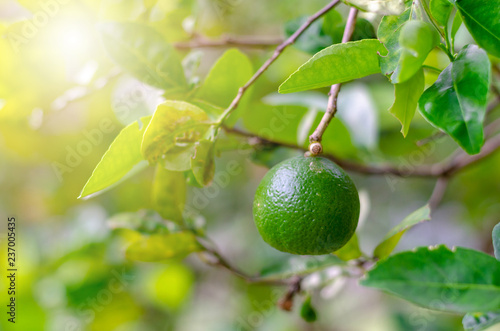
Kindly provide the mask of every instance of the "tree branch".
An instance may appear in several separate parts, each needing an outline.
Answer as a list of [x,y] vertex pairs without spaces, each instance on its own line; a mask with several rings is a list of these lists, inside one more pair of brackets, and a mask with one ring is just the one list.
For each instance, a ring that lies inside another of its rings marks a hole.
[[429,200],[429,205],[431,210],[433,210],[437,208],[443,197],[447,187],[449,180],[449,178],[445,177],[439,177]]
[[[472,156],[462,152],[450,162],[444,162],[433,164],[411,167],[400,167],[393,165],[368,165],[342,159],[332,154],[323,154],[322,156],[333,161],[346,170],[368,175],[392,175],[400,177],[411,177],[434,178],[443,176],[448,177],[474,164],[490,155],[500,149],[500,134],[486,142],[482,149],[481,153]],[[260,142],[294,149],[306,152],[306,148],[294,144],[284,143],[268,139],[234,128],[224,127],[224,130],[228,133],[255,139]]]
[[231,103],[229,107],[225,110],[221,117],[220,123],[222,124],[228,117],[238,106],[241,99],[250,86],[260,77],[281,54],[284,50],[286,48],[294,43],[309,27],[313,23],[318,19],[325,14],[340,2],[340,0],[334,0],[315,14],[308,18],[306,22],[293,34],[276,48],[273,54],[258,70],[250,79],[244,86],[240,87],[238,93]]
[[[310,143],[321,142],[322,137],[324,133],[337,111],[337,100],[339,92],[341,87],[341,83],[339,83],[331,86],[329,94],[328,102],[326,110],[318,126],[313,133],[309,138]],[[351,38],[354,31],[358,12],[357,8],[351,7],[344,31],[342,39],[342,43],[348,42]],[[312,151],[314,154],[318,154]]]
[[[204,251],[214,257],[217,260],[214,262],[204,261],[205,263],[218,266],[223,268],[229,271],[236,276],[244,280],[249,283],[255,283],[272,285],[287,286],[293,284],[295,279],[294,278],[272,279],[267,279],[264,277],[254,276],[248,275],[235,266],[231,264],[228,260],[219,253],[218,250],[212,247],[214,245],[206,245],[200,240],[197,242],[202,246]],[[212,240],[206,238],[198,238],[210,241]]]
[[247,37],[243,38],[237,38],[229,36],[224,36],[217,40],[213,40],[202,37],[197,37],[192,40],[187,41],[183,42],[178,42],[173,45],[179,49],[206,48],[215,47],[230,47],[232,46],[241,47],[264,48],[274,46],[283,43],[283,39],[281,38],[256,39]]
[[486,141],[479,154],[473,155],[469,155],[464,152],[460,153],[455,159],[451,161],[447,168],[441,174],[447,176],[452,176],[461,171],[492,155],[492,154],[500,149],[500,135],[497,135]]

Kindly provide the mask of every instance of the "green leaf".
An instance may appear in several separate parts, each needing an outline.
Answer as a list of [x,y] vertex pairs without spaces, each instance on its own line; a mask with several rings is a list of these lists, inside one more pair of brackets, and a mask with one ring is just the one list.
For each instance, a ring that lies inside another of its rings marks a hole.
[[458,54],[456,58],[439,76],[436,82],[424,92],[419,101],[419,109],[422,115],[433,125],[449,134],[468,154],[478,154],[484,142],[483,129],[483,120],[485,116],[490,79],[490,63],[486,52],[474,45],[468,45]]
[[408,7],[400,16],[384,16],[382,19],[377,32],[378,38],[384,45],[388,51],[388,55],[380,57],[380,64],[381,72],[385,75],[391,74],[397,67],[402,49],[399,44],[399,38],[402,26],[409,20],[412,15],[412,9]]
[[210,103],[200,100],[193,100],[191,103],[196,106],[202,109],[209,117],[212,121],[216,122],[223,113],[225,109],[222,107],[216,106]]
[[[330,43],[326,45],[322,45],[322,49],[332,44],[336,44],[342,41],[343,34],[345,27],[345,23],[341,15],[338,11],[334,10],[330,10],[323,18],[323,22],[321,32],[331,37]],[[377,38],[375,30],[372,24],[367,20],[358,16],[352,36],[350,40],[355,41],[365,39],[373,39]],[[321,49],[317,49],[318,52]],[[315,52],[311,52],[314,54]]]
[[429,6],[432,15],[435,19],[442,27],[446,27],[452,11],[453,7],[449,0],[430,0]]
[[185,174],[186,182],[188,185],[199,188],[203,188],[204,186],[198,183],[197,179],[194,176],[193,172],[190,170],[183,173]]
[[351,41],[355,41],[365,39],[376,39],[377,37],[374,26],[373,26],[371,22],[365,19],[358,17],[355,24],[355,30],[354,28],[353,34],[351,38]]
[[451,32],[451,37],[453,44],[455,41],[455,36],[459,29],[462,24],[462,19],[459,13],[457,12],[453,20]]
[[377,54],[386,54],[387,52],[383,45],[377,39],[364,39],[364,40],[333,45],[323,50],[316,54],[288,78],[279,88],[279,93],[286,93],[297,92],[329,86],[333,84],[345,82],[380,72],[379,62]]
[[[248,57],[237,49],[230,49],[221,56],[211,69],[203,84],[197,92],[196,98],[203,100],[212,104],[223,108],[227,108],[236,96],[240,87],[241,87],[253,76],[253,67],[251,62]],[[251,93],[251,89],[245,95],[240,102],[238,109],[244,109],[250,99]]]
[[407,135],[418,104],[418,101],[424,90],[425,84],[423,69],[420,69],[415,75],[405,82],[394,85],[395,91],[395,100],[389,111],[394,116],[399,120],[402,125],[401,132],[405,138]]
[[383,259],[390,255],[395,248],[399,242],[401,238],[407,230],[420,223],[425,221],[429,221],[431,218],[430,214],[431,212],[429,205],[425,205],[409,215],[400,223],[395,227],[390,230],[384,238],[382,242],[375,248],[374,253],[374,257],[381,259]]
[[138,122],[134,122],[123,129],[112,143],[94,170],[91,176],[85,185],[79,197],[80,198],[88,197],[99,192],[101,193],[129,177],[147,166],[147,162],[140,162],[144,160],[140,151],[140,147],[143,135],[146,128],[151,119],[151,116],[141,118],[141,129]]
[[163,261],[164,260],[175,257],[184,257],[192,252],[201,251],[202,249],[193,233],[189,232],[175,232],[177,233],[163,234],[143,235],[137,240],[127,247],[126,252],[126,256],[129,260],[149,262]]
[[493,55],[500,57],[500,0],[454,0],[455,5],[462,17],[463,21],[478,44],[480,46]]
[[144,158],[151,163],[154,163],[177,145],[183,145],[196,142],[202,138],[212,124],[207,115],[203,110],[191,104],[181,101],[166,101],[157,107],[152,119],[144,134],[141,149]]
[[375,13],[382,15],[400,15],[405,9],[405,0],[344,0],[345,2],[358,8],[364,11]]
[[337,256],[344,261],[347,261],[361,257],[363,255],[360,249],[357,235],[355,233],[354,235],[345,246],[344,246],[335,252],[333,253]]
[[439,246],[432,249],[421,247],[413,251],[402,252],[379,262],[374,269],[370,270],[361,284],[365,286],[377,288],[428,309],[460,313],[466,313],[472,311],[494,311],[500,309],[500,263],[491,256],[478,251],[464,248],[457,248],[452,251],[444,246]]
[[183,214],[186,197],[186,181],[183,173],[181,172],[170,171],[165,169],[159,164],[156,169],[156,173],[152,188],[152,197],[154,208],[164,219],[172,221],[179,224],[183,223]]
[[193,143],[191,143],[181,146],[175,146],[169,150],[164,154],[164,158],[160,159],[159,162],[162,166],[164,168],[171,171],[185,171],[191,169],[191,159],[195,153],[195,148]]
[[304,301],[301,307],[300,314],[303,319],[307,322],[313,322],[317,320],[317,313],[314,307],[312,306],[311,301],[311,297],[309,294]]
[[494,227],[494,228],[492,232],[492,237],[494,249],[494,253],[496,258],[500,261],[500,223]]
[[500,323],[500,310],[495,312],[481,313],[469,313],[464,316],[462,323],[465,331],[480,331],[485,330],[494,325]]
[[413,20],[403,25],[399,37],[399,44],[401,48],[400,58],[399,59],[398,64],[391,76],[392,84],[401,83],[411,78],[421,67],[431,50],[439,44],[439,36],[437,32],[429,23]]
[[[333,38],[322,29],[324,25],[321,20],[317,20],[306,30],[294,44],[294,48],[295,47],[305,52],[309,53],[314,54],[333,43]],[[302,16],[287,22],[284,27],[286,38],[290,37],[297,29],[307,21],[308,16]],[[342,18],[340,16],[340,22],[336,23],[341,23]],[[327,19],[330,21],[330,18]]]
[[145,25],[137,23],[129,23],[108,22],[99,24],[99,29],[104,47],[109,55],[115,62],[128,71],[138,79],[150,85],[166,90],[181,90],[186,89],[186,81],[180,60],[174,48],[164,40],[163,36],[155,30]]
[[191,158],[191,169],[194,176],[198,183],[203,186],[207,186],[212,180],[214,176],[215,170],[215,164],[214,159],[215,155],[214,142],[207,140],[201,140],[195,144],[195,153],[193,158]]
[[332,43],[337,43],[341,42],[344,28],[343,20],[342,16],[337,10],[333,9],[323,16],[322,28],[321,29],[325,34],[331,37]]
[[345,265],[345,262],[333,255],[324,255],[322,256],[294,256],[282,261],[279,263],[266,268],[262,270],[260,276],[266,279],[283,279],[295,275],[303,275],[324,269],[328,267],[339,265]]

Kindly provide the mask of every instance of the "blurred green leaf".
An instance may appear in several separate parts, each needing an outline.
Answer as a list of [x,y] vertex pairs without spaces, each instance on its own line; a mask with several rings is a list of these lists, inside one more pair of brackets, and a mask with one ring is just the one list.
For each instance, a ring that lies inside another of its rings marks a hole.
[[[321,29],[325,34],[331,37],[331,41],[330,44],[324,46],[323,48],[331,45],[332,44],[336,44],[342,42],[343,33],[345,28],[345,24],[344,20],[342,16],[338,11],[334,10],[330,10],[323,18],[323,23]],[[351,37],[351,41],[355,41],[365,39],[375,39],[376,37],[375,29],[371,23],[371,22],[365,19],[358,16],[355,24],[355,28]]]
[[458,54],[455,60],[443,70],[434,84],[424,92],[419,101],[419,109],[421,113],[430,123],[449,134],[468,154],[478,154],[484,142],[483,127],[483,120],[485,116],[490,79],[490,63],[486,52],[474,45],[468,45]]
[[172,221],[179,224],[183,223],[183,212],[186,199],[186,181],[182,172],[178,172],[166,170],[161,165],[157,165],[156,172],[152,188],[152,196],[154,208],[164,219]]
[[108,22],[99,24],[99,31],[100,31],[104,47],[110,56],[115,62],[128,71],[138,79],[150,85],[166,90],[182,90],[186,89],[186,81],[180,60],[174,48],[164,40],[163,36],[151,27],[137,23],[129,23]]
[[142,153],[145,159],[152,163],[163,157],[169,151],[179,144],[184,144],[193,143],[201,139],[212,124],[207,115],[203,110],[191,104],[181,101],[166,101],[158,106],[149,125],[145,131],[141,147]]
[[337,10],[333,9],[323,16],[323,20],[321,30],[327,35],[331,37],[332,43],[337,43],[341,42],[343,34],[344,26],[343,22],[344,20],[341,14]]
[[381,259],[388,257],[392,252],[399,242],[401,238],[407,230],[420,223],[425,221],[429,221],[431,218],[430,214],[431,212],[429,205],[425,205],[409,215],[400,223],[395,227],[390,230],[384,238],[382,242],[375,248],[374,253],[374,257]]
[[472,311],[494,311],[500,309],[500,263],[491,256],[478,251],[464,248],[457,248],[452,251],[442,245],[435,248],[420,247],[414,250],[400,253],[381,261],[371,270],[367,274],[366,278],[361,281],[362,285],[379,289],[426,308],[435,310],[460,313],[466,313]]
[[145,162],[140,162],[144,160],[140,152],[140,146],[144,132],[151,119],[151,116],[141,118],[142,127],[139,127],[139,122],[134,122],[123,129],[115,139],[106,152],[94,170],[91,176],[85,185],[79,197],[80,198],[87,197],[93,194],[100,192],[117,184],[147,166]]
[[244,126],[249,132],[257,134],[263,138],[275,141],[279,143],[293,144],[297,144],[297,134],[299,124],[302,118],[307,112],[307,108],[298,106],[271,106],[259,103],[251,104],[253,111],[245,113],[243,116],[243,122]]
[[478,44],[480,46],[493,55],[500,57],[500,4],[500,0],[452,0],[457,8],[462,17],[463,21]]
[[377,39],[366,39],[364,40],[333,45],[323,50],[316,54],[289,77],[279,88],[279,93],[289,93],[302,91],[329,86],[333,84],[345,82],[380,72],[379,62],[377,54],[386,54],[387,52],[383,45]]
[[347,261],[361,257],[363,255],[360,249],[357,234],[354,234],[347,244],[338,250],[333,253],[342,260]]
[[[253,111],[243,114],[243,124],[248,131],[256,134],[264,138],[275,142],[307,148],[309,143],[307,137],[312,133],[319,123],[323,114],[322,112],[316,112],[316,116],[313,121],[308,121],[309,133],[304,136],[304,141],[299,141],[299,128],[306,130],[304,127],[304,120],[308,113],[308,108],[297,106],[272,106],[256,103],[251,105]],[[333,118],[322,139],[330,143],[323,145],[325,153],[334,153],[339,156],[346,157],[351,157],[355,156],[357,151],[353,144],[349,133],[344,124],[337,118]]]
[[469,313],[464,316],[462,323],[465,331],[480,331],[485,330],[496,324],[500,323],[500,311],[495,312],[481,313]]
[[429,7],[432,15],[439,24],[444,27],[447,27],[448,21],[450,17],[453,7],[449,0],[430,0]]
[[494,227],[494,228],[492,232],[492,238],[494,249],[494,253],[496,258],[500,261],[500,223]]
[[391,80],[393,84],[405,82],[415,75],[415,74],[421,67],[431,50],[439,44],[439,36],[436,30],[428,23],[422,21],[412,20],[403,25],[399,37],[399,45],[401,49],[400,57],[396,68],[391,76]]
[[455,15],[455,16],[452,23],[451,36],[452,41],[454,44],[456,34],[462,24],[462,20],[461,15],[457,12]]
[[214,176],[215,170],[214,151],[214,143],[215,142],[203,139],[195,143],[195,153],[193,158],[191,158],[191,169],[194,176],[199,184],[203,186],[209,185]]
[[164,154],[164,158],[158,161],[162,166],[164,168],[171,171],[185,171],[191,169],[191,159],[195,152],[195,148],[193,143],[189,143],[181,146],[175,146],[171,148],[168,152]]
[[163,307],[166,307],[174,311],[182,307],[191,292],[196,279],[194,273],[190,268],[179,262],[169,261],[165,268],[153,271],[143,283],[146,289],[145,294],[149,296],[156,303]]
[[300,314],[303,319],[307,322],[313,322],[317,320],[317,313],[314,307],[312,306],[311,301],[311,297],[309,294],[305,299],[301,307]]
[[146,9],[142,1],[136,0],[123,0],[119,1],[115,0],[104,0],[99,2],[99,18],[103,21],[132,21],[137,19]]
[[283,279],[295,275],[303,275],[324,269],[328,267],[339,265],[340,266],[346,263],[336,256],[332,255],[325,255],[321,256],[293,256],[274,265],[265,268],[261,271],[260,276],[266,279]]
[[404,24],[412,17],[412,9],[408,7],[400,16],[384,16],[382,19],[377,32],[378,38],[384,45],[388,51],[388,55],[381,56],[380,63],[381,72],[385,75],[391,74],[397,67],[402,49],[399,44],[401,29]]
[[389,111],[394,116],[399,120],[402,125],[401,132],[405,138],[407,135],[418,104],[418,101],[424,90],[425,84],[423,69],[421,68],[414,76],[402,83],[394,84],[395,94],[395,100]]
[[[295,47],[305,52],[309,53],[314,54],[318,52],[324,48],[330,46],[333,42],[332,37],[324,31],[323,27],[324,25],[322,20],[317,20],[304,32],[294,44],[294,48]],[[286,22],[284,29],[287,38],[291,36],[297,29],[307,21],[308,16],[302,16],[293,20]]]
[[282,147],[275,145],[263,144],[255,146],[254,150],[250,157],[252,162],[262,165],[268,168],[271,168],[277,164],[291,157],[298,156],[301,152],[293,150],[288,148]]
[[167,227],[164,221],[160,218],[156,212],[150,211],[141,211],[137,212],[132,212],[115,214],[107,220],[107,224],[109,228],[114,229],[125,229],[134,230],[144,234],[162,233],[166,233],[170,232]]
[[358,8],[364,11],[375,13],[382,15],[398,15],[402,13],[405,9],[405,0],[344,0],[345,2]]
[[208,102],[207,102],[200,100],[195,100],[190,102],[192,103],[192,104],[200,108],[205,111],[205,112],[209,117],[212,121],[216,122],[225,110],[223,107],[216,106]]
[[[347,152],[353,156],[353,148],[352,144],[363,149],[371,149],[377,146],[379,137],[378,119],[377,110],[371,93],[365,84],[354,82],[342,86],[342,91],[337,100],[337,111],[335,118],[339,118],[341,123],[333,123],[332,125],[338,127],[326,130],[324,140],[329,142],[323,146],[327,150],[333,152],[337,155]],[[323,109],[325,109],[328,102],[328,96],[318,91],[304,91],[285,95],[276,93],[270,94],[264,97],[263,101],[271,105],[280,106],[284,105],[303,106],[308,108],[307,112],[303,115],[298,127],[297,140],[300,143],[307,141],[309,136],[316,127],[319,122],[318,118],[323,116]],[[338,136],[345,137],[346,145],[337,144]],[[347,129],[352,141],[347,141],[346,137],[342,134]],[[337,128],[343,124],[346,128]],[[328,146],[333,143],[337,146]]]
[[[219,107],[227,108],[236,96],[240,87],[241,87],[251,78],[254,73],[252,63],[246,55],[237,49],[230,49],[224,53],[212,67],[203,84],[198,91],[196,97]],[[238,109],[244,109],[248,102],[251,96],[251,88],[241,100]],[[233,117],[234,113],[230,116]]]
[[358,17],[356,21],[355,27],[351,40],[354,41],[365,39],[376,39],[377,37],[374,26],[373,26],[371,22],[363,18]]
[[191,186],[199,188],[203,188],[205,186],[203,186],[198,182],[193,173],[192,170],[189,170],[183,173],[186,179],[186,183]]
[[164,260],[175,257],[184,257],[192,252],[201,251],[202,248],[197,241],[195,236],[190,232],[175,232],[177,233],[163,234],[143,235],[143,236],[126,248],[126,257],[130,260],[148,262],[155,262]]

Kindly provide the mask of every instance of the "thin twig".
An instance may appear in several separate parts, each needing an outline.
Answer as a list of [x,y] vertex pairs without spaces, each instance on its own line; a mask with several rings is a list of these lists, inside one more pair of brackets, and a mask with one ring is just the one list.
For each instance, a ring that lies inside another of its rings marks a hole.
[[[329,94],[328,102],[326,110],[318,126],[313,133],[309,138],[310,143],[317,142],[321,142],[322,137],[324,133],[337,111],[337,100],[339,92],[341,87],[341,83],[339,83],[331,86]],[[355,28],[356,20],[358,12],[357,8],[351,7],[345,28],[342,40],[342,44],[348,42],[351,38]]]
[[192,40],[182,42],[178,42],[173,45],[179,49],[183,49],[221,47],[232,47],[230,46],[242,47],[263,48],[275,46],[283,43],[283,39],[281,38],[258,39],[246,37],[237,38],[229,36],[225,36],[221,38],[216,40],[209,39],[202,37],[198,37]]
[[[237,267],[233,265],[214,248],[209,245],[204,244],[202,240],[198,240],[198,243],[203,247],[204,251],[212,256],[216,259],[216,262],[212,262],[208,264],[210,264],[219,266],[229,271],[233,274],[249,283],[255,283],[273,285],[290,285],[294,280],[290,278],[278,279],[266,279],[265,277],[255,276],[248,275]],[[210,241],[207,237],[202,239]]]
[[302,277],[298,276],[292,276],[294,277],[290,278],[290,283],[289,288],[285,295],[279,300],[278,305],[281,309],[287,311],[291,311],[293,307],[293,300],[296,294],[300,293],[301,289],[301,287]]
[[500,128],[500,118],[498,118],[493,121],[487,126],[485,127],[484,132],[485,136],[488,138],[494,135]]
[[445,177],[439,177],[429,200],[429,205],[431,210],[435,210],[438,206],[442,199],[446,190],[449,180],[449,178]]
[[238,93],[231,103],[229,107],[225,110],[221,117],[220,123],[222,124],[228,117],[238,106],[241,99],[250,86],[264,73],[277,58],[281,55],[285,48],[291,45],[307,30],[310,25],[329,11],[338,4],[341,0],[334,0],[315,14],[308,18],[306,22],[293,34],[276,48],[273,54],[258,70],[250,79],[244,86],[240,87]]

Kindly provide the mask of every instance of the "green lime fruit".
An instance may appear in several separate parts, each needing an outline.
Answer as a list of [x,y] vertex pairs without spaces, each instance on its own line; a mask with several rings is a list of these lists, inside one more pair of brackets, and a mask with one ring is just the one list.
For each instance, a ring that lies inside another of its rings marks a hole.
[[332,253],[346,244],[354,234],[358,222],[360,207],[358,192],[352,180],[341,168],[331,161],[325,158],[300,156],[283,161],[272,168],[264,177],[257,189],[254,200],[253,211],[255,223],[259,232],[265,241],[273,247],[281,251],[301,255],[316,255]]

